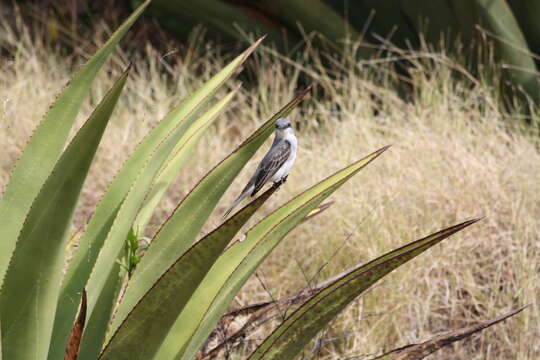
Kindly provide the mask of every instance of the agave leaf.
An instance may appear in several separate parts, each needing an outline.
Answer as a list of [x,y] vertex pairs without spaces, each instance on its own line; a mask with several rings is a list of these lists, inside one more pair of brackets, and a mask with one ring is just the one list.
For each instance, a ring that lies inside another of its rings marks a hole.
[[159,279],[137,304],[118,329],[105,349],[101,359],[127,359],[138,358],[151,359],[170,330],[179,314],[208,271],[230,241],[250,218],[278,188],[274,186],[252,202],[184,253]]
[[422,35],[429,44],[438,48],[442,48],[439,46],[444,34],[445,41],[442,45],[444,50],[448,50],[455,43],[456,35],[458,35],[460,28],[452,8],[448,0],[433,0],[420,2],[401,0],[401,4],[402,12],[407,16],[409,24],[413,24],[417,32]]
[[[139,213],[137,218],[141,220],[141,213],[146,217],[143,221],[147,221],[152,214],[154,208],[182,165],[193,148],[209,126],[219,113],[230,101],[234,95],[233,91],[202,115],[203,116],[192,124],[178,143],[173,151],[172,159],[167,162],[162,168],[158,176],[148,197],[149,199]],[[110,280],[105,285],[92,313],[92,316],[88,324],[81,350],[81,360],[92,360],[98,357],[102,347],[111,317],[113,306],[116,302],[117,294],[123,278],[118,278],[118,273],[119,269],[115,269],[109,275]],[[143,229],[142,225],[137,226],[137,220],[133,228]]]
[[352,2],[345,2],[341,0],[324,0],[326,5],[332,7],[336,13],[343,17],[358,31],[364,30],[361,35],[366,36],[365,31],[366,26],[370,25],[368,22],[370,16],[370,11],[362,1]]
[[463,40],[473,44],[476,40],[480,39],[480,34],[477,28],[478,20],[478,10],[476,6],[474,1],[464,0],[447,0],[448,6],[452,9],[452,13],[455,14],[455,18],[459,25],[459,30],[463,37]]
[[7,271],[0,297],[0,309],[3,349],[3,355],[10,359],[45,358],[48,351],[61,281],[65,245],[73,213],[85,178],[106,126],[119,97],[128,75],[127,70],[115,84],[74,138],[60,158],[32,205],[23,226]]
[[371,360],[416,360],[423,359],[427,356],[439,350],[444,347],[461,340],[507,319],[523,311],[528,306],[524,306],[505,314],[489,320],[481,322],[477,324],[449,331],[434,337],[427,341],[419,344],[412,344],[393,350]]
[[308,214],[333,192],[365,166],[384,152],[388,147],[384,147],[347,167],[321,182],[290,201],[271,214],[250,230],[242,242],[237,242],[226,251],[216,262],[188,303],[176,321],[182,328],[182,332],[168,336],[155,358],[191,359],[200,348],[209,335],[230,302],[257,267],[283,238],[289,232]]
[[[196,24],[203,22],[209,29],[209,30],[220,37],[245,41],[246,37],[244,33],[259,34],[266,34],[272,43],[282,50],[286,49],[286,44],[283,31],[279,23],[275,23],[272,19],[255,10],[249,12],[243,11],[241,6],[237,6],[223,1],[215,0],[200,0],[194,1],[172,0],[155,0],[151,9],[164,24],[168,28],[182,36],[191,31]],[[191,27],[186,27],[182,24],[178,24],[178,19],[191,23]]]
[[[95,306],[101,296],[101,294],[106,288],[106,284],[116,260],[120,255],[125,245],[125,241],[138,212],[151,187],[153,180],[171,153],[183,134],[182,126],[178,126],[175,130],[173,130],[151,155],[148,159],[142,166],[139,174],[135,180],[121,206],[104,243],[89,280],[87,286],[89,293],[89,308],[93,316],[93,311],[99,311]],[[92,293],[98,294],[92,297]]]
[[[294,28],[298,27],[299,22],[307,32],[319,32],[328,39],[332,40],[337,44],[343,44],[348,38],[357,39],[361,36],[348,22],[323,1],[319,0],[265,0],[263,2],[272,7],[279,16],[283,20],[290,26]],[[366,59],[370,58],[372,54],[371,48],[363,47],[359,49],[358,55]]]
[[117,261],[108,277],[101,295],[94,306],[94,310],[89,318],[88,318],[80,347],[79,360],[96,360],[103,347],[105,338],[110,320],[127,272],[121,265],[120,261]]
[[77,360],[79,353],[80,345],[85,324],[86,318],[86,313],[87,295],[85,290],[83,290],[81,303],[80,307],[79,314],[71,332],[71,333],[66,350],[66,353],[63,360]]
[[308,88],[289,103],[262,126],[253,134],[236,150],[207,174],[183,200],[152,241],[147,251],[135,271],[113,322],[112,329],[115,330],[134,306],[166,270],[174,263],[178,256],[187,250],[196,238],[205,222],[223,194],[236,176],[273,131],[275,122],[279,117],[286,116],[302,99],[309,90]]
[[418,36],[413,26],[409,23],[400,3],[401,0],[388,0],[384,1],[376,0],[363,0],[364,5],[373,11],[372,30],[377,36],[381,37],[402,48],[409,48],[411,43],[415,48],[418,44]]
[[[159,145],[176,128],[179,135],[186,130],[195,120],[200,109],[211,100],[216,91],[234,74],[245,60],[263,39],[260,39],[208,81],[200,88],[174,108],[144,139],[137,147],[109,186],[108,190],[98,204],[94,213],[81,240],[76,254],[68,269],[62,288],[60,299],[57,307],[62,310],[55,320],[55,326],[49,358],[56,359],[62,356],[69,331],[78,307],[76,294],[85,287],[113,223],[121,206],[144,163],[150,159]],[[102,270],[102,280],[98,288],[102,287],[108,278],[118,254],[118,249],[122,247],[124,239],[117,238],[117,243],[109,245],[106,254],[101,255],[106,259]],[[88,303],[89,313],[91,313],[100,293],[100,289],[94,288],[90,294]]]
[[288,317],[251,355],[249,359],[275,359],[294,358],[311,339],[321,330],[351,302],[364,291],[380,279],[392,271],[453,234],[478,221],[480,219],[474,219],[442,230],[384,255],[362,266],[357,267],[320,291]]
[[527,41],[530,48],[536,55],[540,55],[540,25],[538,21],[538,14],[540,14],[540,2],[533,0],[510,0],[508,2]]
[[220,341],[210,349],[204,348],[204,352],[199,354],[205,359],[212,359],[217,357],[219,353],[232,347],[239,340],[245,338],[255,331],[261,326],[271,320],[283,316],[283,308],[287,311],[292,308],[292,306],[300,304],[310,297],[323,287],[326,286],[326,282],[315,286],[307,287],[294,295],[283,299],[267,301],[248,305],[231,311],[223,315],[214,329],[228,329],[230,324],[238,317],[247,319],[242,321],[243,325],[235,331],[227,331],[227,336],[221,336],[220,332],[213,331],[209,340],[213,343],[213,340],[217,337]]
[[167,189],[178,173],[180,169],[188,158],[202,136],[204,135],[205,131],[213,122],[221,112],[229,103],[232,99],[235,93],[231,92],[209,110],[187,130],[185,135],[177,145],[173,151],[173,156],[161,170],[143,207],[140,211],[133,226],[136,230],[137,234],[142,234],[156,207]]
[[526,41],[514,16],[510,8],[505,0],[475,0],[480,18],[480,22],[481,26],[485,27],[491,37],[495,37],[495,43],[502,59],[505,64],[505,73],[513,83],[517,87],[537,103],[540,101],[540,86],[538,80],[538,72]]
[[148,5],[150,0],[143,3],[120,27],[94,56],[77,72],[55,100],[29,140],[15,166],[0,202],[0,285],[1,285],[20,232],[31,205],[57,161],[64,147],[68,134],[93,81],[100,69],[119,41]]

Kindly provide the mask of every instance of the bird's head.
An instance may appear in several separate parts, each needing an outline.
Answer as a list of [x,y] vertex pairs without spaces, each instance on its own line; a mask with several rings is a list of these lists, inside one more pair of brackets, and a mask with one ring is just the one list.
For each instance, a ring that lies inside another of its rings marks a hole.
[[284,130],[291,127],[291,123],[289,119],[285,118],[279,118],[276,122],[275,126],[277,130]]

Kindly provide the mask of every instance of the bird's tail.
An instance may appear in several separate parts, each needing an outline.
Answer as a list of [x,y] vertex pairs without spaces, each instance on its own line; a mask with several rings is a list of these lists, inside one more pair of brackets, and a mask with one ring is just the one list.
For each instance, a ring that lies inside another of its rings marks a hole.
[[232,210],[247,196],[253,191],[253,186],[249,186],[245,188],[239,196],[233,203],[229,209],[224,213],[223,218],[227,217]]

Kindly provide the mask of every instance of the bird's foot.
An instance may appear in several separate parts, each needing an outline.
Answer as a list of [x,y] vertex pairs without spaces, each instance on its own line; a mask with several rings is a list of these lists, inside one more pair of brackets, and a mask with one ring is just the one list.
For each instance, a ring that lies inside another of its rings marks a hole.
[[273,187],[278,188],[283,184],[286,182],[288,175],[285,176],[279,180],[274,182],[273,185]]

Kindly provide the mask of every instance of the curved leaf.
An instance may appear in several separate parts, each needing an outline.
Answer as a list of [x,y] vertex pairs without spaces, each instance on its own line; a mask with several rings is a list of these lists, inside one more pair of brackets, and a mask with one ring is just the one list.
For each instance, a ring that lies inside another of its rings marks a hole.
[[273,131],[275,122],[279,117],[286,116],[302,99],[309,90],[309,88],[295,98],[250,136],[244,143],[206,175],[183,200],[150,244],[149,248],[136,269],[113,321],[112,329],[115,330],[134,306],[158,279],[175,261],[179,255],[186,251],[193,242],[221,197],[237,175]]
[[371,360],[416,360],[423,359],[428,356],[444,347],[456,342],[464,339],[476,333],[505,320],[523,311],[528,306],[524,306],[508,313],[486,321],[483,321],[477,324],[460,328],[446,332],[427,341],[419,344],[412,344],[393,350]]
[[292,314],[255,350],[249,359],[292,359],[300,352],[305,345],[352,301],[364,291],[380,279],[392,271],[453,234],[478,221],[480,219],[474,219],[445,229],[386,254],[362,266],[357,267],[318,292]]
[[[115,84],[74,138],[62,155],[34,201],[22,228],[16,247],[7,271],[4,284],[0,294],[0,308],[3,355],[9,359],[45,358],[49,348],[61,280],[65,245],[73,213],[89,168],[111,114],[116,104],[127,77],[127,70]],[[61,355],[65,353],[65,344]]]
[[[216,92],[238,69],[245,60],[263,39],[260,39],[235,59],[190,96],[185,99],[170,112],[140,143],[111,183],[107,191],[98,204],[94,213],[81,240],[76,254],[69,267],[63,283],[61,294],[57,308],[62,310],[55,320],[54,337],[52,343],[50,357],[56,359],[62,356],[70,327],[74,320],[78,305],[76,294],[86,287],[89,289],[88,312],[91,313],[103,287],[109,277],[125,237],[117,237],[100,256],[102,260],[102,267],[97,267],[98,273],[94,274],[94,279],[101,279],[95,283],[96,288],[87,287],[87,282],[119,210],[142,167],[154,155],[156,150],[176,128],[178,138],[197,119],[197,115],[201,108],[208,103]],[[140,189],[137,191],[144,191],[151,186],[151,180],[144,190]]]
[[[540,24],[538,21],[538,14],[540,14],[540,2],[533,0],[510,0],[508,3],[512,10],[527,41],[530,48],[536,55],[540,55]],[[537,57],[537,64],[539,60]]]
[[[246,41],[246,34],[266,34],[271,42],[276,45],[279,49],[284,50],[287,48],[287,43],[284,37],[284,30],[280,28],[280,24],[273,21],[271,17],[263,17],[264,13],[258,13],[259,18],[254,17],[255,12],[251,11],[245,11],[243,7],[219,0],[200,0],[194,1],[172,0],[155,0],[151,10],[168,29],[181,36],[192,31],[193,27],[202,22],[213,33],[230,40],[235,39],[242,41]],[[262,17],[265,21],[260,21]]]
[[275,211],[247,232],[245,241],[235,243],[218,259],[176,321],[183,326],[183,332],[167,338],[155,359],[167,358],[184,359],[191,359],[196,353],[205,341],[233,298],[257,267],[283,238],[289,232],[307,215],[338,188],[369,163],[382,154],[389,147],[384,147],[347,167],[309,189]]
[[71,333],[66,350],[66,353],[63,360],[77,360],[79,354],[80,344],[81,341],[86,319],[86,311],[87,295],[85,290],[83,290],[81,304],[78,316]]
[[495,43],[499,51],[501,58],[505,62],[504,67],[505,73],[513,83],[538,104],[540,100],[540,85],[538,79],[538,72],[527,43],[515,18],[510,8],[505,0],[475,0],[479,13],[481,25],[485,26],[490,36],[495,36]]
[[216,104],[188,128],[185,135],[175,148],[171,158],[160,171],[155,181],[143,208],[140,210],[133,226],[137,234],[142,234],[156,207],[167,189],[178,173],[180,169],[188,158],[197,144],[201,137],[205,134],[205,130],[210,126],[220,113],[229,103],[232,99],[235,93],[231,92]]
[[[349,25],[348,21],[342,17],[322,0],[266,0],[262,2],[275,9],[275,13],[279,14],[280,19],[286,22],[291,28],[298,28],[299,23],[306,32],[317,32],[321,34],[326,38],[333,41],[336,44],[342,44],[349,39],[359,39],[362,35]],[[369,59],[373,54],[373,50],[369,47],[361,47],[358,52],[358,55],[365,59]]]
[[83,101],[88,92],[90,87],[98,72],[119,41],[148,5],[151,0],[147,0],[135,11],[96,53],[72,78],[53,103],[29,140],[15,166],[0,202],[0,286],[3,279],[18,237],[31,205],[54,166],[63,149],[70,130]]
[[139,358],[150,359],[156,352],[174,324],[175,320],[191,297],[208,271],[230,241],[250,218],[277,189],[275,185],[245,207],[239,212],[190,248],[164,273],[129,314],[113,336],[104,351],[101,359],[128,359]]
[[[166,164],[160,169],[160,174],[155,177],[159,180],[155,181],[152,189],[147,197],[151,201],[146,203],[138,215],[138,219],[141,215],[141,211],[145,211],[144,215],[149,217],[169,184],[173,180],[186,157],[192,149],[208,127],[217,116],[221,109],[228,104],[234,95],[233,91],[207,111],[196,121],[190,126],[177,144],[172,152],[172,160],[168,160]],[[111,319],[112,311],[117,298],[119,285],[118,276],[118,269],[115,268],[108,276],[110,280],[104,284],[102,293],[97,302],[90,318],[81,349],[81,360],[87,359],[90,360],[96,359],[101,351],[107,329]],[[138,227],[136,222],[134,228]],[[116,260],[117,264],[121,259]]]
[[[460,27],[452,8],[451,4],[446,0],[435,0],[416,2],[401,0],[401,6],[402,12],[408,17],[408,23],[415,27],[416,33],[421,35],[431,47],[442,48],[447,51],[455,44],[456,38],[460,31]],[[446,40],[441,44],[442,39]]]
[[379,37],[387,40],[401,48],[407,48],[412,44],[415,48],[419,43],[418,35],[416,32],[414,26],[410,24],[402,8],[401,0],[388,0],[384,1],[376,0],[364,0],[363,4],[374,13],[372,21],[373,31]]
[[[116,260],[113,269],[108,277],[103,290],[94,307],[95,310],[87,320],[80,347],[79,360],[95,360],[99,355],[103,347],[109,323],[119,295],[125,280],[127,271],[122,267],[120,262]],[[50,360],[55,359],[49,356]]]

